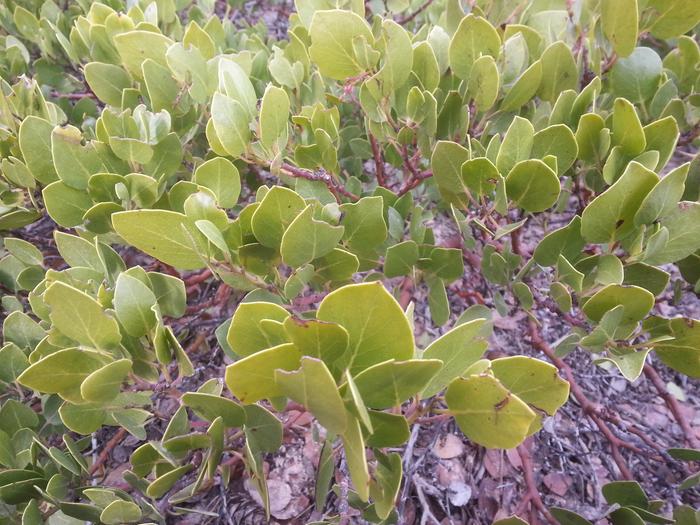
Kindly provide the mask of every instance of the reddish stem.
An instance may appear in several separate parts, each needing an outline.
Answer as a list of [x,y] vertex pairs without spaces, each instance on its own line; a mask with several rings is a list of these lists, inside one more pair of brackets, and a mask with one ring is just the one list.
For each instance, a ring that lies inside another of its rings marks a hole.
[[378,184],[383,187],[388,188],[386,180],[385,172],[384,167],[384,162],[382,154],[378,144],[374,136],[370,132],[369,137],[370,143],[373,154],[375,165],[375,170]]
[[99,455],[97,459],[90,467],[88,473],[92,475],[103,465],[108,458],[111,452],[125,437],[127,433],[126,429],[123,428],[119,428],[112,438],[108,441]]
[[655,369],[650,364],[645,364],[644,369],[644,374],[651,382],[673,415],[680,427],[684,435],[686,442],[693,448],[698,448],[698,442],[692,429],[682,412],[678,401],[667,389],[663,380]]
[[640,449],[624,441],[615,435],[603,419],[597,406],[584,394],[574,376],[572,369],[567,363],[557,356],[552,348],[543,339],[534,320],[529,320],[529,332],[532,344],[536,348],[542,351],[565,376],[570,385],[571,392],[581,407],[583,411],[594,423],[609,442],[613,459],[617,465],[623,478],[629,480],[633,479],[632,474],[619,448],[627,448],[638,453],[643,453]]

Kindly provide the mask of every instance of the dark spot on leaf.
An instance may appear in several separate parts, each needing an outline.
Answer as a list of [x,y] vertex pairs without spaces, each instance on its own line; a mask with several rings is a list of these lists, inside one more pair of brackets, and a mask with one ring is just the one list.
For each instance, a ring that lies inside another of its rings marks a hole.
[[508,404],[510,400],[510,396],[506,396],[506,397],[497,403],[494,407],[495,410],[498,411],[502,409]]

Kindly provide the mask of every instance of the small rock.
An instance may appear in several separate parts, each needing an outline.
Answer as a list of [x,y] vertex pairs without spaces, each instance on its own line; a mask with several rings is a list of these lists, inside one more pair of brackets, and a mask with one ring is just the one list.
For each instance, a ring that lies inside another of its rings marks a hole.
[[568,476],[562,473],[556,472],[552,472],[546,475],[543,478],[544,483],[551,492],[562,497],[566,494],[573,480]]
[[274,479],[270,479],[267,484],[269,493],[270,509],[271,514],[279,518],[283,517],[278,515],[286,508],[291,500],[291,488],[287,483]]
[[472,492],[471,487],[465,483],[460,481],[454,481],[448,486],[449,491],[449,495],[450,501],[454,506],[463,506],[467,504],[471,498]]
[[446,434],[437,440],[433,448],[433,452],[439,459],[450,459],[461,455],[464,451],[464,446],[462,440],[457,436],[453,434]]

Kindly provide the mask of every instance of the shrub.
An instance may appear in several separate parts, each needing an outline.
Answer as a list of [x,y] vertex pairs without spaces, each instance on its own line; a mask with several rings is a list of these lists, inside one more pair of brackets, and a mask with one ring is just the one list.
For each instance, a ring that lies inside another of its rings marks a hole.
[[[264,456],[279,449],[284,431],[279,415],[293,406],[312,413],[321,452],[314,508],[321,517],[340,456],[351,483],[333,489],[371,522],[391,522],[403,475],[401,450],[413,426],[434,418],[452,418],[470,441],[489,448],[517,448],[567,401],[571,382],[577,402],[608,439],[623,479],[631,474],[606,430],[611,423],[581,392],[564,357],[578,346],[633,381],[643,374],[659,379],[648,357],[692,378],[700,376],[699,326],[693,318],[665,317],[653,306],[670,289],[700,291],[700,163],[678,164],[674,152],[696,146],[700,128],[700,49],[696,41],[700,3],[650,0],[583,2],[473,1],[466,7],[456,0],[332,3],[297,0],[286,37],[277,40],[262,23],[237,25],[236,7],[205,0],[70,2],[10,0],[0,7],[0,169],[0,229],[7,233],[0,269],[5,315],[0,356],[0,483],[0,522],[42,523],[60,516],[98,523],[165,522],[166,512],[187,513],[186,501],[230,479],[232,462],[240,457],[269,514]],[[198,310],[240,303],[216,328],[217,342],[229,361],[225,377],[199,377],[184,344],[198,328]],[[613,524],[665,520],[638,484],[621,480],[604,488]],[[519,320],[541,360],[512,349],[485,358],[495,312]],[[90,483],[114,445],[128,434],[140,441],[123,476],[129,491]],[[179,404],[162,434],[154,433],[152,400],[165,389],[176,390]],[[556,345],[548,344],[539,327],[546,307],[567,327]],[[219,289],[206,305],[187,302],[194,285],[211,282]],[[414,335],[414,317],[426,308],[439,336]],[[537,496],[534,509],[562,523],[586,522],[567,510],[546,510]],[[113,426],[103,454],[91,459],[91,434]],[[452,295],[469,298],[475,305],[456,312]],[[679,458],[697,459],[696,452],[681,449]]]

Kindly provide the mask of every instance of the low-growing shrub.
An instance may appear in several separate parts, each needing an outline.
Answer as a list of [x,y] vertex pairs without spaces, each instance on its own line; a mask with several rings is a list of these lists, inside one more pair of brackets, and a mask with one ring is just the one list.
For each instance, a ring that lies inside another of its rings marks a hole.
[[[416,425],[451,419],[471,442],[489,448],[516,448],[540,429],[572,395],[609,444],[621,480],[603,487],[611,523],[697,523],[691,507],[678,506],[670,520],[634,481],[610,426],[616,423],[581,392],[566,356],[578,347],[591,354],[594,362],[633,381],[644,374],[655,383],[686,434],[674,457],[697,462],[696,439],[655,369],[663,366],[690,377],[700,377],[700,324],[654,307],[659,299],[700,292],[700,163],[693,152],[700,134],[699,2],[677,0],[508,0],[347,1],[297,0],[285,35],[277,39],[264,23],[246,24],[239,15],[240,4],[209,0],[45,0],[8,0],[0,6],[0,229],[4,232],[0,274],[4,322],[0,364],[0,523],[154,523],[194,511],[187,503],[215,486],[225,487],[241,462],[270,516],[264,459],[282,446],[286,410],[308,411],[320,452],[313,517],[323,523],[347,522],[349,515],[384,524],[401,520],[394,508],[404,476],[402,450]],[[97,481],[111,449],[129,434],[138,440],[120,488]],[[186,343],[199,347],[213,336],[228,365],[224,377],[201,375]],[[516,322],[532,352],[487,346],[498,319]],[[588,523],[572,511],[545,507],[536,491],[524,502],[550,523]],[[180,407],[169,413],[155,413],[152,401],[166,395]],[[206,301],[192,302],[202,282],[210,286]],[[456,310],[454,296],[472,306]]]

